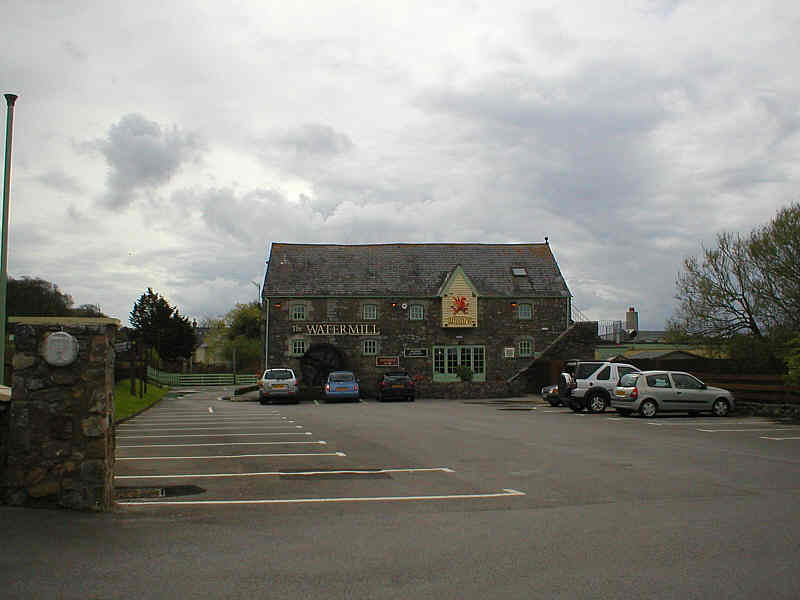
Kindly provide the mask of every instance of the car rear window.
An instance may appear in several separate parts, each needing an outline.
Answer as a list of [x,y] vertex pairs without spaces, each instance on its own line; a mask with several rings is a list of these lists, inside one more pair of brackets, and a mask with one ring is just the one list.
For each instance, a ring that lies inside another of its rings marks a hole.
[[634,387],[638,379],[639,375],[635,373],[630,373],[625,375],[620,379],[619,386],[622,387]]
[[575,375],[575,379],[585,379],[591,376],[603,363],[579,363],[576,368]]
[[386,373],[384,376],[385,379],[395,381],[407,381],[411,379],[408,373],[394,372],[396,373]]
[[273,379],[282,380],[291,379],[293,376],[293,372],[288,369],[274,369],[266,371],[264,375],[264,379]]
[[334,373],[330,375],[331,380],[335,382],[346,382],[354,380],[354,375],[351,373]]

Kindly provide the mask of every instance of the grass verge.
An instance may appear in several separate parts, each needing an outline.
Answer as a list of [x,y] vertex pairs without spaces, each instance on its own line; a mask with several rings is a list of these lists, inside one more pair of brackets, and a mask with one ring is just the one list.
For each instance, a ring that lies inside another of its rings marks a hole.
[[153,382],[148,382],[147,387],[147,393],[141,398],[137,395],[130,395],[130,379],[124,379],[117,383],[114,388],[114,407],[115,423],[120,421],[145,409],[159,401],[168,391],[168,387],[159,385]]

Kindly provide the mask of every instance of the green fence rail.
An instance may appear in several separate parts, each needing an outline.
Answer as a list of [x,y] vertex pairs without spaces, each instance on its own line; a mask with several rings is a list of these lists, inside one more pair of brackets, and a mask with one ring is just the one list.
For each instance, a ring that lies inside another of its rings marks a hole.
[[163,385],[178,386],[251,385],[257,384],[258,375],[252,374],[214,373],[213,374],[203,373],[167,373],[148,366],[148,378],[154,380]]

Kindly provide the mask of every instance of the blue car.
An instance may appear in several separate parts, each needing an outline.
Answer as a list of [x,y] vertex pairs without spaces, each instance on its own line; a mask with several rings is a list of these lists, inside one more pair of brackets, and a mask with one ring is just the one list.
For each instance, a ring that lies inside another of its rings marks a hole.
[[347,371],[335,371],[330,373],[324,386],[324,398],[326,402],[337,400],[346,400],[359,401],[359,388],[358,381],[353,372]]

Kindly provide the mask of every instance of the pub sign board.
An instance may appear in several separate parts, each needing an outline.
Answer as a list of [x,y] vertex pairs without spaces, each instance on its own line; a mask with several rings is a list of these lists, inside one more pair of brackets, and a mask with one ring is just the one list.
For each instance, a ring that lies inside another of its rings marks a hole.
[[404,353],[405,357],[410,358],[428,358],[428,348],[408,348],[408,347],[404,349]]
[[376,367],[399,367],[399,356],[376,356]]

